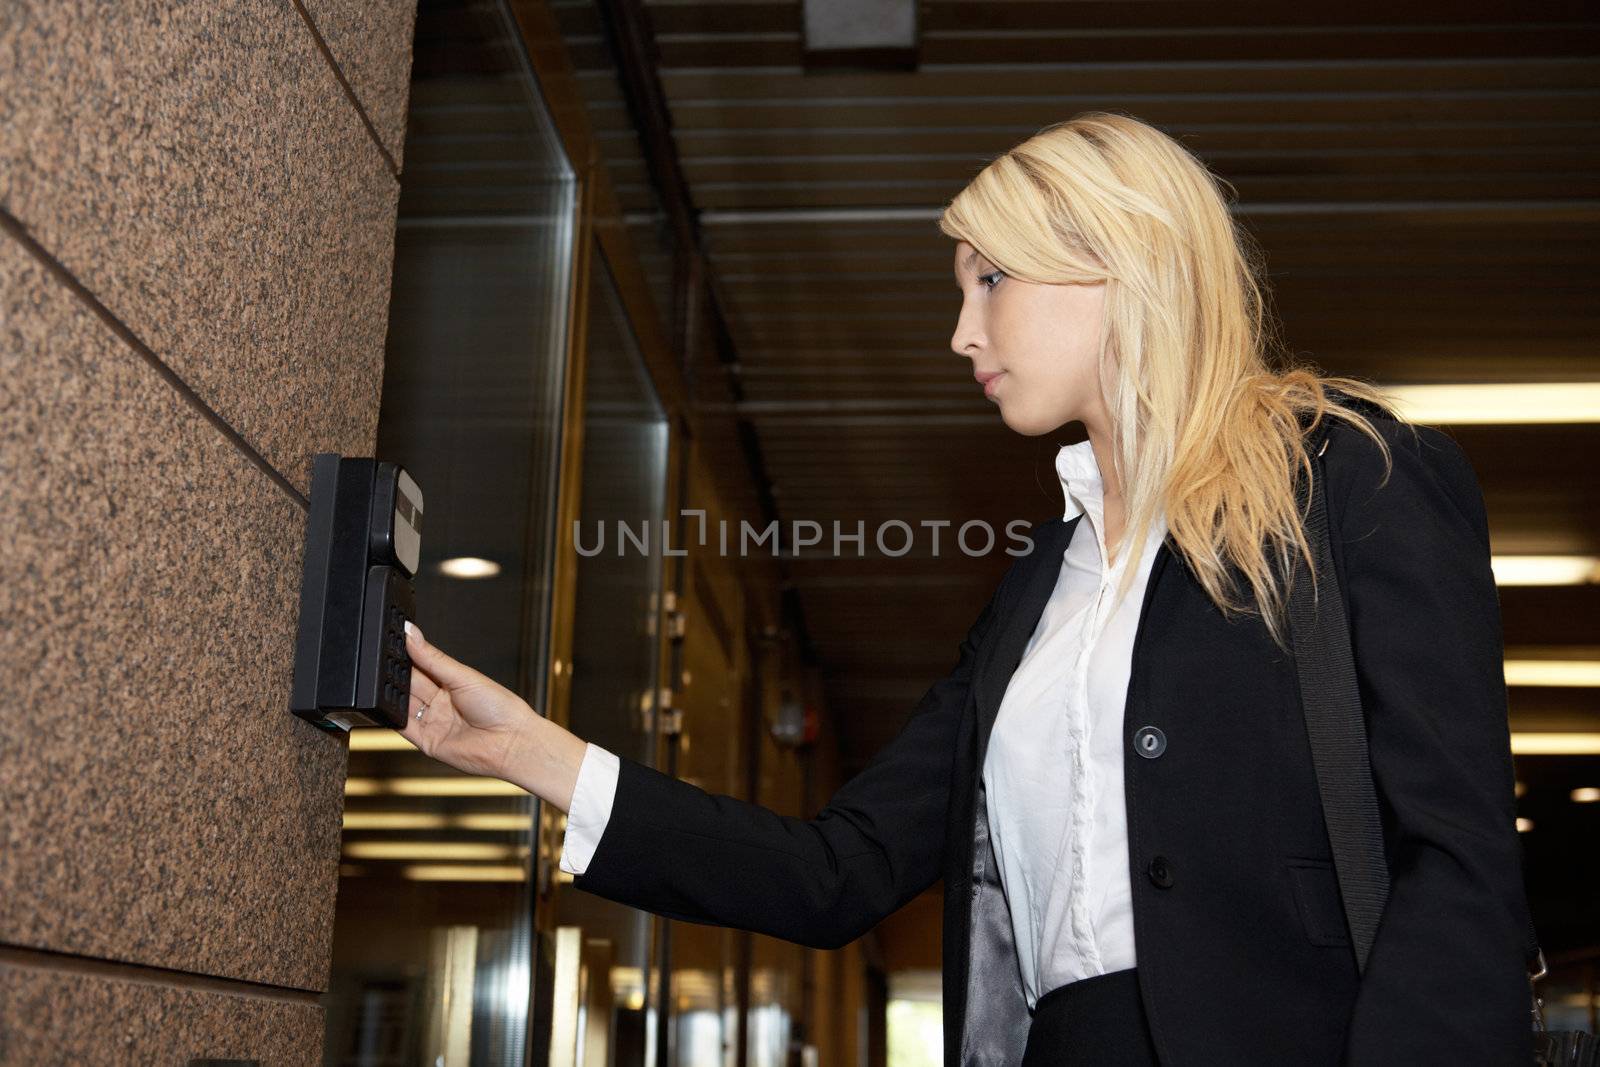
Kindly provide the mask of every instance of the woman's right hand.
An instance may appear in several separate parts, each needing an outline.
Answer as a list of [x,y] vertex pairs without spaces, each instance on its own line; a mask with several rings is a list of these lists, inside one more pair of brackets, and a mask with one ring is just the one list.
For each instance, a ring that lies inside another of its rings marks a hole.
[[540,718],[517,694],[427,643],[418,628],[408,621],[406,647],[413,665],[408,720],[402,732],[421,752],[467,773],[506,778],[514,765],[516,754]]
[[426,641],[420,630],[408,621],[406,647],[413,665],[408,721],[401,733],[423,753],[464,772],[507,780],[567,812],[587,747],[586,743],[559,725],[537,714],[521,697],[485,675],[457,661]]

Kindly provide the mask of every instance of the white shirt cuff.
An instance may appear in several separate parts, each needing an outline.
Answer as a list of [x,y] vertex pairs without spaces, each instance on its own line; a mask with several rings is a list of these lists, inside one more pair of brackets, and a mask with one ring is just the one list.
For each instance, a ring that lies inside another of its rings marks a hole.
[[576,782],[565,830],[563,847],[559,862],[560,870],[578,876],[584,873],[602,837],[611,814],[620,770],[620,761],[616,755],[594,743],[588,743]]

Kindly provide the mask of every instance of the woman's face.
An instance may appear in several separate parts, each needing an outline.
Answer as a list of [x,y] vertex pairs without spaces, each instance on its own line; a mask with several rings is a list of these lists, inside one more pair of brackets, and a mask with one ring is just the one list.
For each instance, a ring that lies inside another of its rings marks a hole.
[[1108,431],[1098,380],[1097,353],[1106,284],[1037,284],[1006,276],[969,243],[958,240],[954,260],[956,280],[962,294],[962,305],[951,346],[953,351],[972,360],[974,373],[990,398],[998,404],[1005,425],[1028,437],[1048,433],[1071,421],[1082,421],[1094,432]]

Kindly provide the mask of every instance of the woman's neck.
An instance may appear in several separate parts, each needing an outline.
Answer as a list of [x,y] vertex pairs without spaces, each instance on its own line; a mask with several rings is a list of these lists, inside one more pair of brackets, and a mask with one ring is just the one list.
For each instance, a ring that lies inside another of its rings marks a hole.
[[1106,565],[1109,570],[1117,553],[1117,546],[1122,536],[1125,514],[1120,481],[1117,476],[1111,433],[1101,420],[1085,419],[1085,425],[1099,471],[1102,488],[1104,527],[1102,534],[1106,547]]

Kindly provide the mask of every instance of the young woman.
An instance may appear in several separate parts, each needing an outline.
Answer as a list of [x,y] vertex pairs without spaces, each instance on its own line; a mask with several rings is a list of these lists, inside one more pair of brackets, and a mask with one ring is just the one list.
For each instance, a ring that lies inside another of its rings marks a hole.
[[[741,927],[812,946],[840,947],[943,879],[946,1054],[949,1064],[1510,1064],[1531,1062],[1526,909],[1516,831],[1499,613],[1483,501],[1470,465],[1449,436],[1399,422],[1372,387],[1299,367],[1273,371],[1258,265],[1213,176],[1177,142],[1133,118],[1095,111],[1045,129],[989,164],[942,213],[963,302],[951,348],[966,358],[1008,427],[1032,437],[1081,421],[1088,438],[1058,452],[1066,513],[1042,523],[960,645],[956,667],[928,690],[897,737],[809,821],[704,791],[580,741],[510,692],[411,634],[413,717],[404,734],[424,752],[465,770],[508,779],[571,814],[562,864],[580,889],[673,918]],[[1392,886],[1366,969],[1358,973],[1332,862],[1285,620],[1287,579],[1307,545],[1295,484],[1323,471],[1335,567],[1347,608]],[[1308,456],[1308,430],[1318,431],[1320,461]]]

